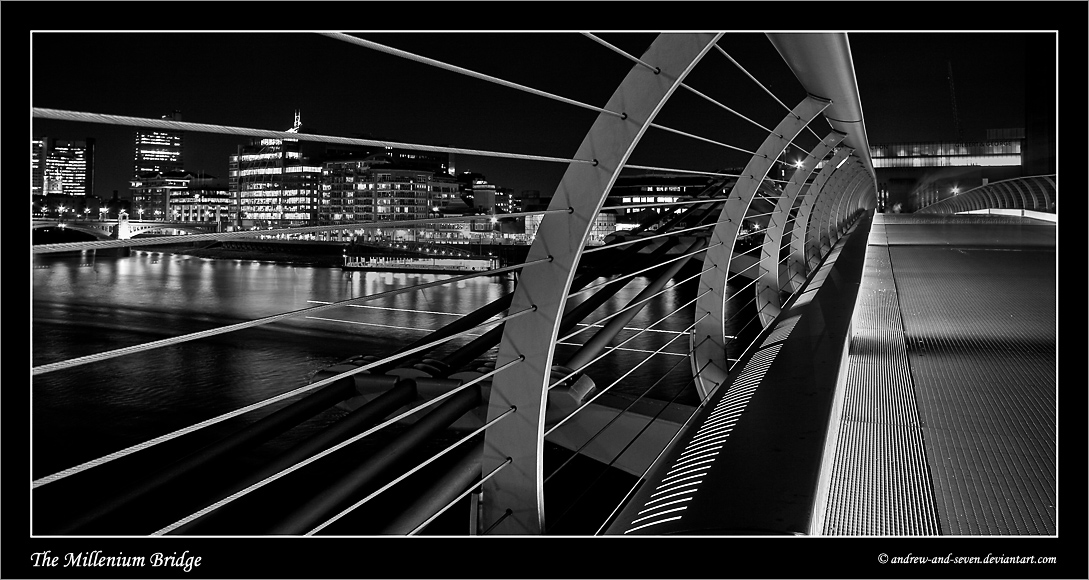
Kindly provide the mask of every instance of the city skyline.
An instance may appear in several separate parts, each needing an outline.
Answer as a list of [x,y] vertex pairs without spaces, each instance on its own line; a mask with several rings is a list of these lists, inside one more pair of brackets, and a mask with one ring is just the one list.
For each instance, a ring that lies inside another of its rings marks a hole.
[[[179,110],[186,121],[259,129],[286,130],[300,109],[304,132],[569,158],[595,114],[528,94],[312,33],[212,32],[45,32],[32,35],[32,102],[35,107],[154,118]],[[929,141],[983,140],[987,130],[1024,127],[1026,33],[957,32],[911,33],[848,32],[870,144]],[[579,33],[396,33],[360,34],[379,43],[593,105],[606,101],[610,84],[592,82],[594,66],[565,66],[578,61],[610,62],[610,74],[627,69],[619,56]],[[32,136],[94,137],[98,143],[96,195],[108,200],[114,190],[127,198],[134,128],[34,119]],[[484,174],[492,183],[518,191],[536,189],[548,196],[564,170],[563,164],[504,160],[458,155],[456,169]],[[797,84],[776,54],[759,32],[724,36],[725,51],[743,67],[760,64],[756,79],[784,103],[799,98]],[[228,158],[246,138],[188,132],[184,170],[211,175],[226,184]],[[143,71],[154,83],[109,83],[95,91],[57,91],[43,65],[78,47],[101,66],[73,72],[72,86],[87,86],[94,75],[123,80],[132,71]],[[740,102],[724,102],[761,123],[774,123],[782,108],[722,55],[710,54],[706,60],[735,83],[746,83]],[[652,34],[604,34],[600,36],[632,54],[639,54]],[[193,71],[200,81],[172,80],[168,71],[155,71],[155,59],[172,50],[172,70]],[[522,141],[495,142],[489,138],[511,122],[524,125]],[[510,97],[485,111],[479,108],[481,91]],[[270,64],[258,58],[264,47],[284,47],[283,57]],[[671,123],[686,124],[699,135],[701,126],[665,110]],[[241,68],[216,54],[245,54]],[[433,71],[425,89],[412,79]],[[669,166],[683,168],[686,161],[674,159]],[[574,119],[557,127],[554,118]],[[743,144],[753,138],[736,133]]]

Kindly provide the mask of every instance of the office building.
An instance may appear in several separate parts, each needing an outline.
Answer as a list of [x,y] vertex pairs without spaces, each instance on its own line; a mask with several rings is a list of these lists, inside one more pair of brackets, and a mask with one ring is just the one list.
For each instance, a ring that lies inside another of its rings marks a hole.
[[[321,188],[322,170],[320,164],[312,162],[302,154],[298,139],[265,139],[256,139],[248,146],[240,146],[237,153],[229,157],[228,184],[231,197],[229,220],[233,227],[248,229],[269,229],[312,225],[317,218],[317,202]],[[296,112],[294,125],[287,132],[298,133],[301,126],[300,114]]]
[[32,140],[32,194],[42,195],[49,194],[59,194],[75,196],[94,195],[94,163],[95,141],[92,137],[81,140],[70,140],[47,137]]
[[[365,159],[328,161],[322,164],[321,190],[316,206],[317,225],[347,224],[362,222],[386,222],[423,219],[436,214],[444,213],[458,198],[458,183],[453,177],[425,168],[411,168],[395,162],[383,153]],[[363,235],[385,239],[434,237],[434,224],[421,228],[401,228],[384,231],[369,230]]]
[[[162,173],[182,171],[184,166],[183,154],[184,150],[184,134],[180,132],[149,128],[140,128],[135,131],[134,142],[134,160],[133,177],[139,178]],[[170,114],[161,116],[165,120],[181,121],[182,117],[180,111],[175,111]]]

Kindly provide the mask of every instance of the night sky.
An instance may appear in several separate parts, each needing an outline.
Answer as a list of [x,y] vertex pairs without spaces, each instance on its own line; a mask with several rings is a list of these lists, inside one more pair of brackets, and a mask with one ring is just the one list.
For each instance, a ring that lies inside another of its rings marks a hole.
[[[32,105],[36,107],[153,118],[180,109],[184,121],[286,131],[299,108],[304,132],[559,157],[572,156],[597,113],[308,32],[42,32],[31,34]],[[952,63],[957,109],[964,140],[983,140],[988,129],[1025,127],[1025,33],[968,32],[848,32],[870,143],[953,140],[956,134],[947,70]],[[358,34],[367,39],[593,105],[603,105],[631,66],[631,62],[577,32],[409,32]],[[108,199],[114,189],[126,197],[131,168],[133,128],[32,119],[32,137],[96,138],[96,194]],[[787,111],[723,56],[712,51],[685,82],[765,127],[773,127]],[[763,134],[750,124],[681,90],[667,105],[655,122],[746,149],[758,148]],[[789,107],[804,99],[805,93],[762,32],[730,32],[719,45]],[[712,171],[745,164],[746,157],[651,130],[630,162],[659,167]],[[456,170],[482,172],[492,183],[518,191],[535,188],[549,195],[563,174],[563,164],[457,156]],[[249,138],[190,133],[186,137],[186,170],[214,175],[226,184],[227,156]],[[603,33],[599,36],[635,55],[641,54],[655,33]],[[799,144],[808,149],[817,141],[814,135],[804,133]],[[822,137],[829,127],[820,120],[814,128]]]

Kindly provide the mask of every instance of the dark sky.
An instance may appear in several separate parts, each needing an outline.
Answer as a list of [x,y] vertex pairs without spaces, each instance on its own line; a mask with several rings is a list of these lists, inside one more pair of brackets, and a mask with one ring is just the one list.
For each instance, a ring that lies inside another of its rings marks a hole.
[[[307,32],[36,32],[31,35],[32,105],[36,107],[153,118],[180,109],[185,121],[285,131],[300,108],[305,132],[570,158],[596,116],[593,112]],[[951,140],[956,136],[948,73],[951,63],[961,130],[966,140],[982,140],[987,129],[1025,126],[1025,33],[966,32],[848,32],[870,143]],[[541,33],[398,32],[358,36],[593,105],[604,105],[632,63],[576,32]],[[698,65],[685,83],[766,127],[773,127],[787,111],[715,50]],[[32,119],[32,137],[97,138],[97,194],[108,198],[114,189],[126,196],[131,162],[133,128]],[[762,131],[682,89],[666,105],[656,122],[750,150],[759,146]],[[806,95],[762,32],[728,33],[719,45],[790,108]],[[712,171],[745,164],[745,157],[652,130],[634,155],[633,164]],[[457,170],[483,172],[491,182],[517,190],[538,189],[549,195],[562,175],[561,164],[457,157]],[[226,178],[228,156],[245,137],[187,134],[186,168]],[[602,37],[638,56],[653,39],[654,33],[600,33]],[[817,139],[804,133],[800,145],[810,149]],[[827,124],[815,128],[823,137]]]

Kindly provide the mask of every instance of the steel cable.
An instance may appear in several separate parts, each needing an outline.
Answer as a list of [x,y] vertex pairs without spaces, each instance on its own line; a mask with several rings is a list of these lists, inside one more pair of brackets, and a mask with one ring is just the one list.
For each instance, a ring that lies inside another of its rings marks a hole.
[[[465,389],[506,369],[513,365],[523,361],[524,356],[513,360],[502,366],[463,384],[435,398],[421,404],[334,446],[294,465],[269,476],[227,497],[151,534],[155,536],[163,535],[183,525],[217,509],[259,488],[326,456],[386,427],[418,411],[448,398]],[[346,374],[354,374],[354,370]]]
[[126,355],[226,333],[267,324],[300,315],[311,314],[330,309],[359,303],[435,286],[443,285],[482,276],[515,270],[534,264],[551,261],[550,257],[521,264],[420,284],[338,302],[311,307],[258,319],[183,335],[72,359],[38,366],[31,369],[34,376]]

